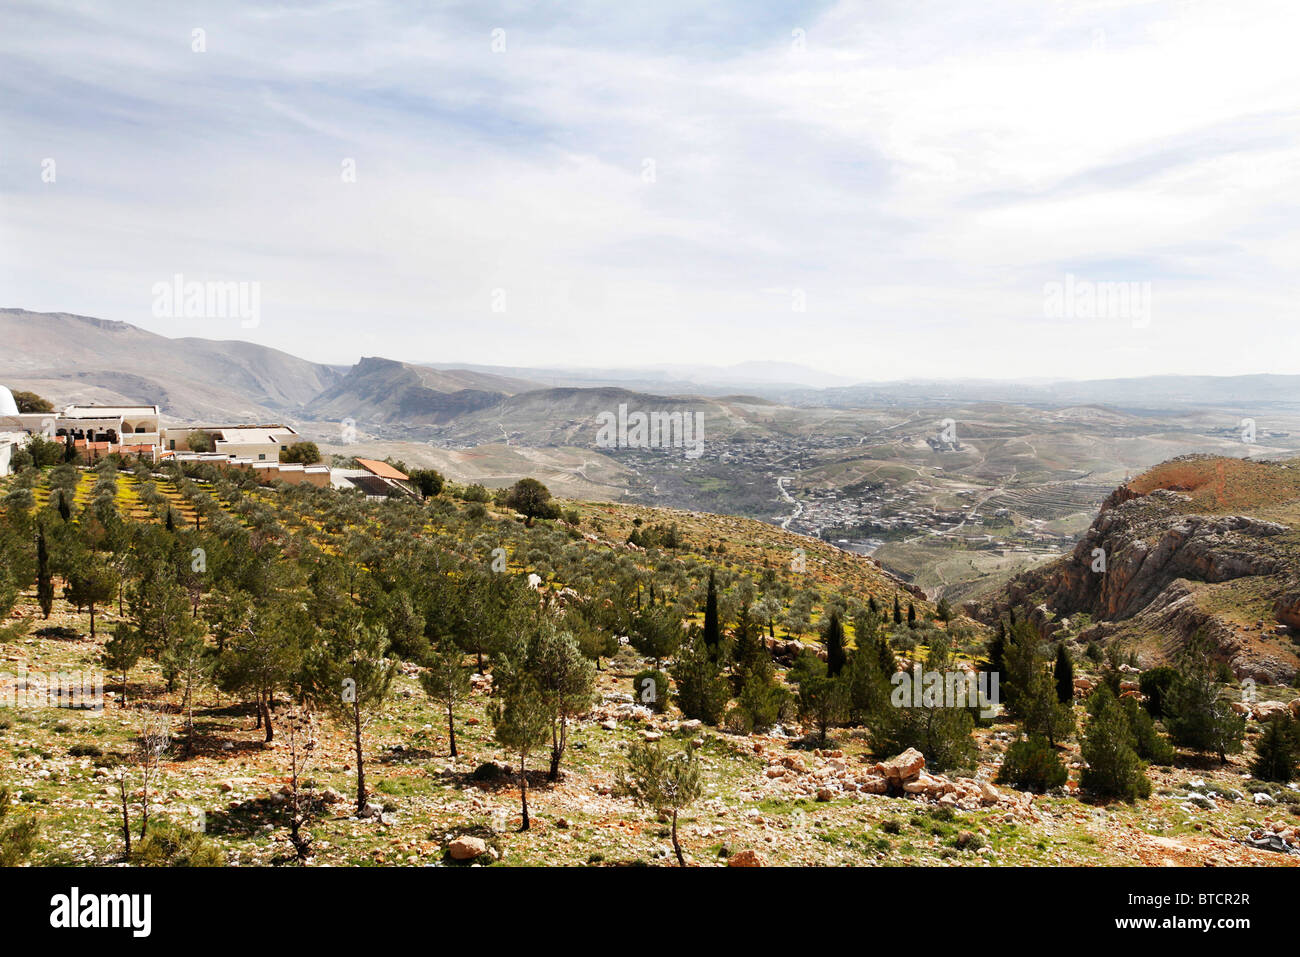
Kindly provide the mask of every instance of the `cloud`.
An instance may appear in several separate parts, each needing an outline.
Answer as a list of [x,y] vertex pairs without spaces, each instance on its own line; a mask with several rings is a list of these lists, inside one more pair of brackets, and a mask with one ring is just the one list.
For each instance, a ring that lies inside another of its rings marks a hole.
[[[105,14],[79,4],[9,3],[0,12],[0,54],[13,64],[0,86],[0,278],[14,305],[124,319],[170,335],[245,336],[312,358],[348,363],[362,354],[476,363],[622,365],[795,360],[859,379],[953,376],[1113,376],[1175,372],[1300,372],[1295,342],[1300,64],[1290,48],[1300,11],[1284,1],[1132,3],[897,2],[874,4],[658,4],[474,4],[417,12],[400,2],[116,8]],[[261,281],[263,322],[257,330],[152,318],[149,289],[179,271],[189,278]],[[1065,277],[1150,283],[1151,324],[1046,318],[1044,287]],[[41,181],[44,158],[57,161],[56,182]],[[206,52],[192,52],[193,29],[205,30]]]

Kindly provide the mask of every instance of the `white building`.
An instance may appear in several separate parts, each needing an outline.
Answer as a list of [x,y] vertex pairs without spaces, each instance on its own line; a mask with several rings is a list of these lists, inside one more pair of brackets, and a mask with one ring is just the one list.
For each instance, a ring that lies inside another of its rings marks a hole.
[[189,436],[195,432],[205,433],[211,438],[212,452],[228,458],[247,458],[254,462],[278,461],[279,453],[301,440],[299,434],[291,427],[278,424],[270,425],[197,425],[163,428],[163,446],[166,451],[182,452],[190,451]]

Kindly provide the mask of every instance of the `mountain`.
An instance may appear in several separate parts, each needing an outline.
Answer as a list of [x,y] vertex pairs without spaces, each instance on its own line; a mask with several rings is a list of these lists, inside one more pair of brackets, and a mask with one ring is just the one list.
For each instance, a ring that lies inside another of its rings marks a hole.
[[657,395],[613,387],[594,388],[555,388],[519,393],[460,415],[438,434],[438,438],[463,444],[476,444],[506,440],[514,444],[594,446],[599,425],[598,417],[604,413],[615,415],[624,404],[630,411],[691,413],[700,418],[705,441],[720,441],[740,436],[757,437],[775,434],[763,417],[773,403],[754,396],[725,396]]
[[442,424],[480,409],[492,406],[517,393],[541,388],[540,384],[520,379],[467,370],[443,370],[376,357],[365,357],[345,375],[306,404],[304,412],[309,418],[326,421],[351,420],[376,424],[427,425]]
[[555,367],[530,368],[465,364],[460,365],[432,362],[426,365],[441,369],[466,369],[506,376],[522,376],[543,382],[552,387],[594,388],[611,387],[654,393],[686,393],[708,395],[749,392],[769,398],[780,398],[788,394],[850,385],[852,380],[793,363],[779,362],[746,362],[727,367],[698,365],[657,365],[627,368],[588,368],[582,369]]
[[1077,636],[1082,642],[1113,638],[1158,660],[1170,658],[1192,634],[1202,630],[1237,676],[1265,683],[1292,681],[1300,660],[1300,460],[1278,463],[1209,456],[1185,456],[1158,465],[1115,490],[1070,555],[1015,576],[985,605],[971,605],[971,612],[991,623],[1014,608],[1028,608],[1043,637]]
[[794,404],[845,408],[905,406],[910,407],[948,403],[1007,402],[1042,407],[1077,405],[1099,405],[1142,412],[1161,412],[1175,409],[1206,408],[1275,409],[1300,410],[1300,376],[1263,374],[1231,376],[1160,376],[1073,381],[933,380],[908,380],[861,384],[845,387],[785,392],[783,397]]
[[165,415],[176,419],[217,421],[278,419],[295,416],[303,405],[343,377],[339,369],[301,359],[284,352],[247,342],[163,337],[126,323],[61,313],[36,313],[16,308],[0,310],[0,380],[10,387],[35,391],[59,405],[74,402],[122,402],[158,404]]

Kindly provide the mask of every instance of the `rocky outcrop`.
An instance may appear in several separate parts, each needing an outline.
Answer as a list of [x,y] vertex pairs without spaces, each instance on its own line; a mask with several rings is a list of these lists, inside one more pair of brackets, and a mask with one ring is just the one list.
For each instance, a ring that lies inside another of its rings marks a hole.
[[1253,632],[1243,631],[1239,622],[1221,619],[1198,600],[1201,587],[1249,578],[1265,579],[1265,588],[1278,593],[1272,609],[1282,626],[1300,628],[1300,580],[1294,579],[1279,538],[1291,530],[1285,525],[1244,514],[1203,514],[1192,511],[1192,499],[1178,490],[1160,488],[1143,495],[1126,484],[1110,494],[1094,522],[1070,554],[1057,561],[1017,575],[989,601],[973,609],[974,616],[992,623],[1013,608],[1028,613],[1028,619],[1045,639],[1060,631],[1062,619],[1084,612],[1096,623],[1080,637],[1090,640],[1108,637],[1125,624],[1138,625],[1143,633],[1167,636],[1170,650],[1195,632],[1202,629],[1216,649],[1216,657],[1229,663],[1238,676],[1274,683],[1288,681],[1296,671],[1295,654],[1262,652],[1259,636],[1278,632],[1278,625],[1258,623]]

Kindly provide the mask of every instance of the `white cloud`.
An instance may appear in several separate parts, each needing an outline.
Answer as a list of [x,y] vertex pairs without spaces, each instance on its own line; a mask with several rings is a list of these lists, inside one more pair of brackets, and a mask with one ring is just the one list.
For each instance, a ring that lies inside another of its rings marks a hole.
[[[405,4],[351,3],[260,11],[255,5],[106,16],[73,5],[9,4],[0,15],[0,53],[20,66],[0,81],[0,134],[11,146],[0,159],[0,280],[14,305],[119,318],[165,332],[237,338],[247,330],[164,326],[148,315],[150,285],[173,274],[263,282],[261,341],[320,360],[351,361],[361,354],[492,363],[627,364],[796,360],[857,377],[1049,375],[1084,377],[1170,372],[1300,372],[1295,333],[1300,65],[1291,48],[1300,14],[1293,4],[960,2],[828,6],[820,15],[720,7],[703,23],[669,7],[544,23],[511,6],[416,18]],[[1149,330],[1043,319],[1043,286],[1065,275],[1151,282],[1154,312]],[[58,183],[41,183],[39,161],[57,158]],[[189,51],[192,27],[207,29],[208,53]],[[506,52],[491,52],[491,29],[506,29]],[[357,183],[341,182],[343,159],[356,160]],[[507,313],[490,311],[495,289],[507,290]],[[790,309],[793,289],[806,295],[807,312]],[[792,49],[791,30],[803,29],[806,46]]]

